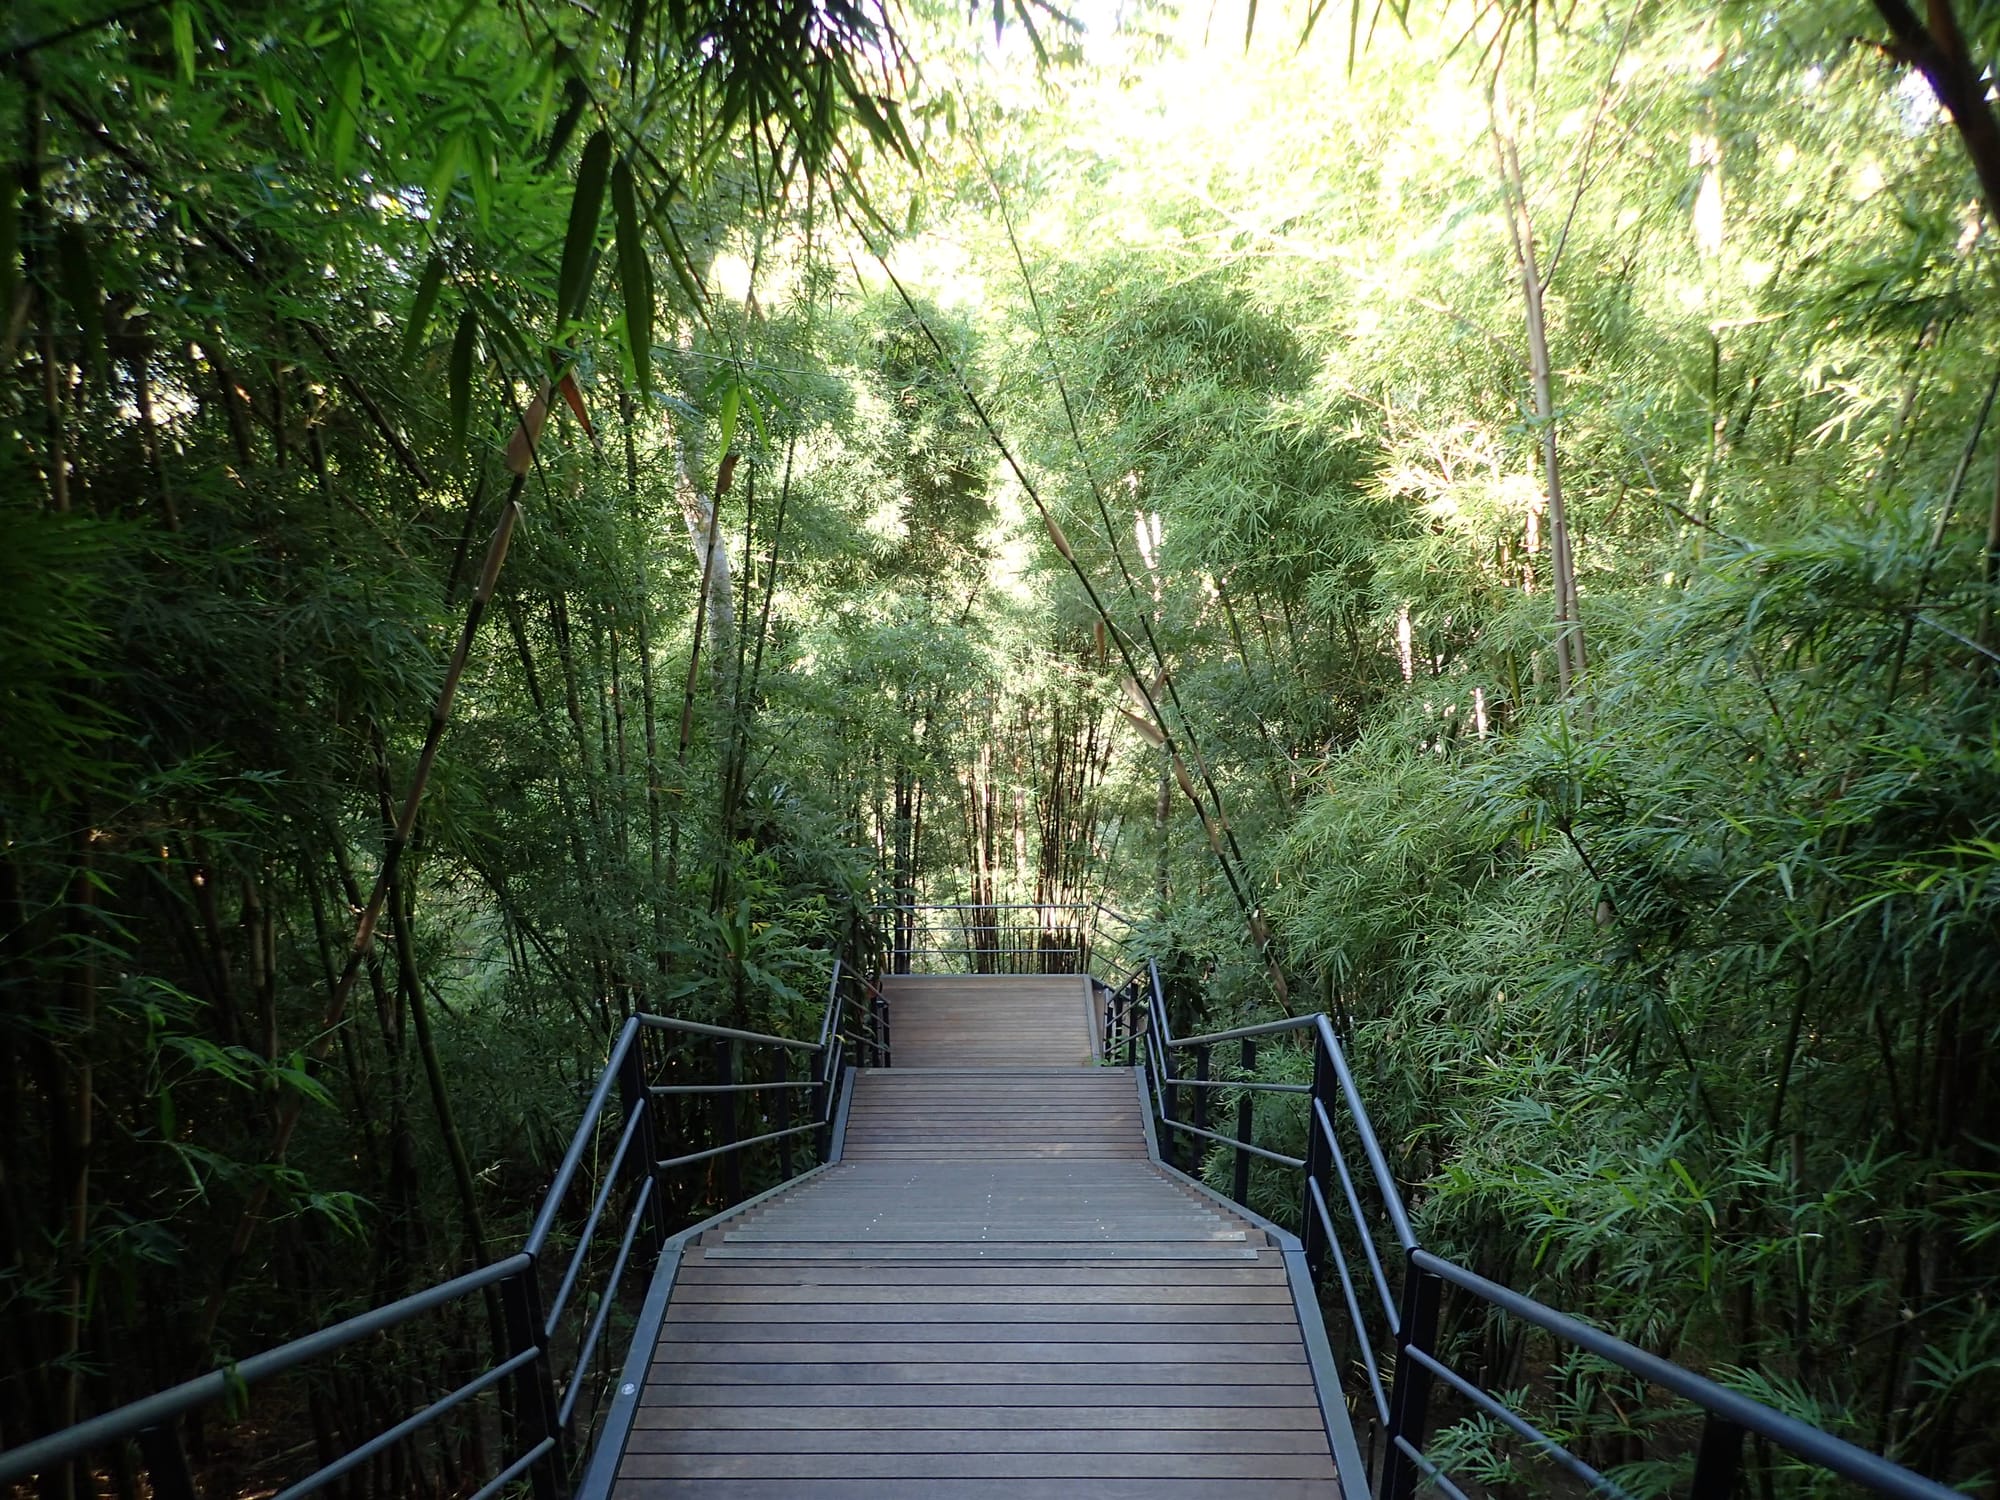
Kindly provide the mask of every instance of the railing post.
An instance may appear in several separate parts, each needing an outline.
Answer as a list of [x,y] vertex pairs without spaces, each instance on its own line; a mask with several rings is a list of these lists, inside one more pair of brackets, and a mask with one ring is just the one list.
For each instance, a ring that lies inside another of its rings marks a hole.
[[546,1456],[530,1468],[529,1475],[535,1500],[562,1500],[564,1464],[564,1436],[560,1429],[559,1408],[545,1335],[537,1264],[533,1259],[527,1267],[500,1284],[510,1358],[533,1348],[540,1355],[517,1371],[512,1379],[517,1438],[524,1452],[548,1438],[554,1445]]
[[1300,1236],[1309,1266],[1316,1283],[1323,1270],[1328,1251],[1322,1226],[1313,1202],[1313,1186],[1319,1183],[1324,1194],[1324,1184],[1331,1176],[1331,1152],[1317,1119],[1316,1105],[1327,1110],[1330,1121],[1334,1077],[1324,1045],[1315,1035],[1312,1081],[1305,1122],[1306,1136],[1304,1179],[1301,1189]]
[[1401,1331],[1391,1393],[1384,1473],[1379,1500],[1414,1500],[1422,1478],[1419,1467],[1398,1444],[1399,1439],[1421,1452],[1426,1437],[1427,1411],[1432,1376],[1430,1370],[1409,1356],[1412,1349],[1434,1354],[1443,1281],[1420,1270],[1406,1257],[1402,1304],[1400,1312]]
[[1741,1468],[1744,1428],[1712,1412],[1706,1416],[1697,1453],[1689,1500],[1731,1500],[1736,1491]]
[[[792,1177],[792,1138],[786,1133],[792,1126],[791,1089],[782,1087],[775,1090],[775,1129],[781,1134],[777,1143],[780,1159],[780,1180]],[[790,1053],[781,1053],[779,1063],[779,1083],[789,1083]]]
[[[732,1144],[742,1136],[738,1126],[737,1097],[734,1092],[724,1091],[715,1096],[718,1102],[717,1146]],[[715,1048],[717,1059],[717,1082],[730,1086],[738,1081],[736,1045],[733,1041],[718,1040]],[[733,1204],[741,1199],[742,1162],[740,1152],[730,1151],[723,1156],[729,1201]]]
[[813,1135],[820,1164],[827,1163],[832,1151],[835,1103],[841,1086],[846,1057],[839,1035],[834,1035],[828,1039],[826,1051],[818,1056],[817,1066],[821,1069],[818,1113],[821,1128]]
[[197,1500],[197,1494],[179,1435],[177,1422],[144,1428],[136,1436],[154,1500]]
[[[1199,1086],[1209,1081],[1211,1069],[1211,1047],[1205,1043],[1196,1049],[1196,1082],[1192,1124],[1199,1130],[1209,1129],[1209,1089]],[[1192,1148],[1195,1164],[1199,1166],[1201,1147],[1195,1144]]]
[[655,1114],[658,1104],[647,1092],[642,1046],[644,1035],[643,1031],[634,1034],[619,1064],[618,1083],[623,1119],[629,1128],[636,1111],[640,1116],[632,1151],[638,1153],[639,1181],[650,1179],[653,1185],[644,1235],[645,1247],[649,1253],[664,1242],[667,1236],[668,1206],[665,1200],[665,1185],[656,1165],[661,1157],[658,1123]]
[[[1250,1142],[1254,1127],[1254,1092],[1245,1088],[1238,1100],[1236,1138],[1240,1144],[1235,1156],[1233,1187],[1236,1202],[1248,1204],[1251,1153],[1239,1147]],[[1257,1051],[1255,1038],[1242,1039],[1240,1057],[1241,1069],[1247,1080],[1254,1080]]]

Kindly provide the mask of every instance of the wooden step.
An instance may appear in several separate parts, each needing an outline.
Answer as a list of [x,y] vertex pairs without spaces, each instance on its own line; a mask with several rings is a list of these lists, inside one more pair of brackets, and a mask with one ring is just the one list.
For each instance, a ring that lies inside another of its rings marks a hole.
[[1090,1066],[1088,993],[1080,980],[919,979],[889,982],[894,1068],[857,1074],[839,1163],[705,1232],[682,1253],[614,1493],[622,1499],[800,1497],[931,1500],[978,1496],[1176,1500],[1339,1496],[1329,1444],[1284,1261],[1265,1231],[1152,1163],[1133,1072]]
[[1012,1066],[1089,1067],[1095,1056],[1095,1019],[1091,986],[1085,977],[942,976],[893,976],[881,982],[888,1009],[892,1057],[898,1068],[977,1065]]

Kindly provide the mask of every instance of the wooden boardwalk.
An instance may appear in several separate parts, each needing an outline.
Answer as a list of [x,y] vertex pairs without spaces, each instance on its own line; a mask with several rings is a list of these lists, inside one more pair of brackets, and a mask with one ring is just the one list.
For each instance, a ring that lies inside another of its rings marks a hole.
[[664,1497],[1080,1497],[1337,1496],[1329,1441],[1282,1257],[1264,1231],[1152,1162],[1132,1071],[1091,1067],[1091,1005],[1084,980],[890,980],[895,1067],[857,1076],[841,1160],[704,1234],[682,1254],[614,1492],[624,1500]]

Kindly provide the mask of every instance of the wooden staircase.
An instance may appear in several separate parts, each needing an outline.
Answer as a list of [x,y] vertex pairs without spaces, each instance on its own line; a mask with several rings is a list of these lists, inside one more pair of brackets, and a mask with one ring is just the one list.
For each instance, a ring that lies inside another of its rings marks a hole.
[[857,1075],[839,1160],[702,1235],[682,1256],[613,1493],[622,1497],[1061,1497],[1336,1496],[1327,1427],[1283,1258],[1265,1230],[1155,1162],[1133,1071],[1092,1066],[1093,1010],[1086,980],[930,977],[886,980],[896,1067]]

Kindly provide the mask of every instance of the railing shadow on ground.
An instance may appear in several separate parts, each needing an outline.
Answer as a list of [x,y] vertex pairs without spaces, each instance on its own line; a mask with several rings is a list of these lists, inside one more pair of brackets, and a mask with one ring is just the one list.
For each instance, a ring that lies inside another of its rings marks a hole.
[[[884,998],[853,942],[835,961],[818,1036],[810,1041],[648,1014],[630,1016],[617,1035],[573,1137],[521,1248],[485,1266],[0,1454],[0,1491],[41,1476],[44,1493],[137,1493],[140,1478],[156,1500],[193,1500],[200,1492],[185,1438],[191,1425],[240,1416],[254,1392],[287,1375],[326,1378],[343,1355],[380,1353],[373,1341],[481,1299],[495,1344],[492,1360],[453,1388],[336,1455],[321,1451],[318,1467],[274,1492],[287,1500],[320,1492],[396,1494],[407,1476],[408,1446],[429,1438],[438,1450],[437,1472],[458,1475],[450,1490],[484,1500],[517,1486],[541,1500],[565,1496],[588,1453],[616,1358],[604,1358],[608,1336],[635,1322],[626,1276],[636,1264],[642,1286],[673,1231],[744,1199],[746,1176],[787,1180],[826,1157],[850,1066],[887,1066],[890,1024]],[[475,1475],[464,1468],[490,1451],[503,1455]]]
[[[1115,984],[1102,980],[1102,1056],[1141,1069],[1164,1160],[1200,1178],[1204,1145],[1229,1158],[1232,1198],[1249,1207],[1253,1162],[1296,1175],[1295,1216],[1314,1283],[1325,1302],[1337,1292],[1339,1313],[1328,1325],[1348,1335],[1337,1352],[1350,1376],[1349,1409],[1370,1439],[1365,1474],[1349,1490],[1374,1493],[1376,1500],[1408,1500],[1422,1489],[1468,1500],[1464,1480],[1428,1452],[1434,1397],[1512,1437],[1559,1473],[1546,1492],[1576,1490],[1631,1500],[1631,1494],[1490,1390],[1451,1365],[1439,1331],[1447,1292],[1538,1331],[1550,1344],[1671,1394],[1700,1415],[1688,1496],[1693,1500],[1729,1500],[1742,1485],[1744,1441],[1752,1437],[1791,1456],[1816,1495],[1818,1481],[1836,1479],[1895,1500],[1962,1500],[1958,1492],[1514,1291],[1429,1251],[1420,1243],[1336,1032],[1326,1014],[1316,1014],[1182,1038],[1173,1037],[1157,965],[1148,959]],[[1257,1095],[1295,1096],[1304,1102],[1306,1155],[1298,1158],[1255,1140]],[[1311,1082],[1267,1082],[1258,1076],[1260,1042],[1310,1048]],[[1211,1100],[1234,1102],[1233,1133],[1211,1128]],[[1231,1077],[1213,1077],[1215,1058],[1227,1052]],[[1768,1465],[1759,1478],[1769,1500]]]

